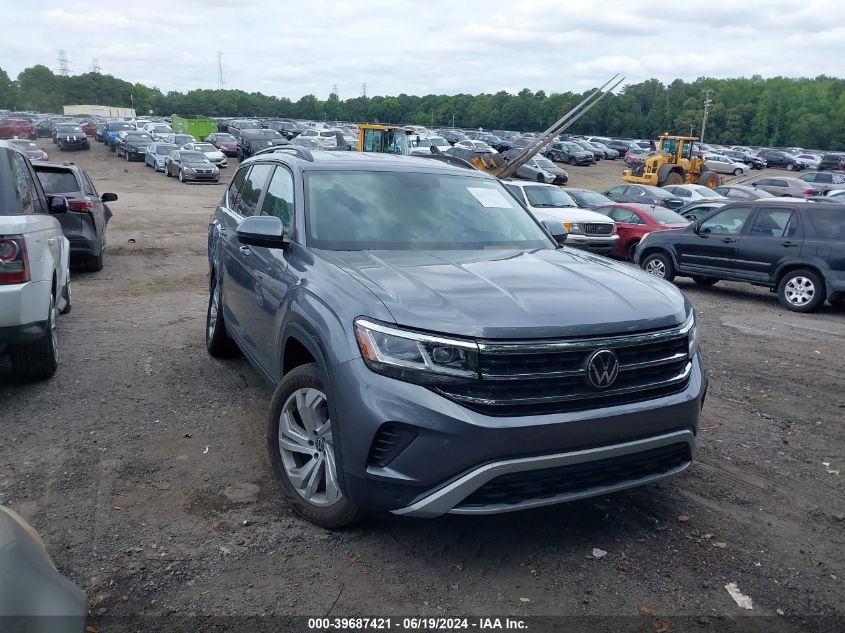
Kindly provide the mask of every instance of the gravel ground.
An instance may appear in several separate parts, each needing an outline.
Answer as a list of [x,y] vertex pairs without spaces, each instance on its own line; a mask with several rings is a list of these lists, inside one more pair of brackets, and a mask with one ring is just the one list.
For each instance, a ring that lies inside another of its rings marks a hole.
[[[48,141],[38,141],[56,160],[67,159],[86,167],[101,192],[118,192],[103,271],[74,274],[74,310],[59,320],[61,365],[55,377],[42,385],[17,382],[5,356],[0,356],[0,502],[17,510],[41,532],[57,567],[89,593],[91,624],[102,631],[125,630],[112,619],[125,616],[402,615],[626,616],[618,622],[646,631],[740,628],[744,630],[825,630],[825,617],[845,615],[845,505],[841,488],[845,471],[845,311],[828,306],[813,316],[788,313],[767,290],[723,282],[709,289],[678,281],[698,310],[710,383],[694,467],[680,477],[653,486],[541,510],[483,518],[449,516],[431,521],[376,517],[343,532],[327,532],[299,520],[280,499],[264,447],[264,422],[271,391],[244,359],[221,362],[206,355],[203,342],[207,289],[206,231],[209,214],[223,192],[223,185],[182,185],[139,164],[118,160],[98,143],[88,152],[61,155]],[[570,169],[570,184],[603,190],[619,181],[621,161]],[[731,582],[753,599],[753,611],[739,609],[724,587]]]

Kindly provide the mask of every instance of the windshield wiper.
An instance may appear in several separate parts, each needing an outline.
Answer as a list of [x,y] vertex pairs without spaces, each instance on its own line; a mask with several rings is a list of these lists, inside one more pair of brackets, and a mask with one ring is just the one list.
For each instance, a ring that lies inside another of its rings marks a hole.
[[573,208],[573,205],[558,204],[548,203],[532,203],[532,206],[538,208]]

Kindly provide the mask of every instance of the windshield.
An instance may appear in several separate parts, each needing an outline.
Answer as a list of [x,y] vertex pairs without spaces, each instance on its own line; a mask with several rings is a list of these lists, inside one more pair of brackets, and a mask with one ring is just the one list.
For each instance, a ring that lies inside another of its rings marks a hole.
[[156,148],[156,154],[166,156],[170,154],[177,149],[177,146],[173,144],[159,144]]
[[126,130],[135,129],[131,124],[123,122],[113,122],[108,124],[108,130]]
[[83,129],[79,126],[73,125],[63,125],[58,127],[58,133],[62,134],[71,133],[83,133]]
[[549,168],[555,168],[554,163],[548,159],[543,157],[535,157],[535,163],[540,167],[548,169]]
[[150,136],[146,134],[128,134],[126,137],[126,143],[134,143],[149,142],[152,140]]
[[659,225],[676,224],[685,224],[690,221],[672,210],[659,207],[655,207],[647,212]]
[[235,143],[236,141],[235,137],[229,134],[222,133],[215,135],[214,140],[218,142],[225,143]]
[[12,140],[11,143],[16,146],[24,150],[39,150],[38,146],[33,142],[30,141]]
[[75,192],[79,191],[79,186],[75,176],[72,172],[65,170],[43,170],[39,169],[36,172],[38,178],[47,194],[51,194]]
[[183,145],[194,141],[195,140],[192,136],[188,135],[175,135],[173,141],[178,145]]
[[524,190],[529,203],[532,207],[545,208],[555,207],[553,208],[572,207],[577,206],[572,198],[562,190],[560,188],[551,186],[546,187],[542,186],[525,186]]
[[181,153],[180,157],[183,162],[193,163],[198,162],[209,162],[208,158],[204,154],[197,152],[191,151],[187,151]]
[[540,227],[514,200],[498,181],[472,177],[428,173],[339,171],[327,172],[314,171],[306,174],[306,227],[308,242],[312,247],[330,250],[367,250],[376,249],[399,250],[434,249],[447,250],[473,250],[487,248],[515,248],[526,249],[551,248],[552,244]]
[[677,196],[668,192],[662,189],[655,187],[646,186],[644,188],[647,194],[649,194],[655,198],[673,198]]
[[201,152],[216,152],[218,151],[216,147],[208,143],[203,143],[199,144],[195,144],[194,149]]
[[439,137],[433,137],[429,139],[431,145],[439,147],[445,146],[449,146],[448,142],[445,138]]
[[694,191],[696,191],[701,197],[708,198],[721,198],[722,195],[707,187],[701,186],[699,187],[695,187]]
[[430,140],[428,139],[422,138],[417,141],[418,140],[414,140],[413,143],[416,147],[430,147],[432,144]]
[[320,148],[319,144],[315,141],[307,138],[296,138],[292,143],[292,144],[300,146],[307,148]]
[[153,132],[159,133],[168,132],[172,132],[172,130],[169,126],[165,125],[158,125],[152,128]]

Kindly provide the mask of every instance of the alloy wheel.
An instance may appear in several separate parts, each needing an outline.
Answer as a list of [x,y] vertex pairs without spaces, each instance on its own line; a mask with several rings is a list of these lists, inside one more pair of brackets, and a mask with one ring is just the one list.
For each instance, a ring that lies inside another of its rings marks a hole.
[[207,329],[208,338],[213,339],[217,325],[220,306],[220,286],[219,282],[215,282],[210,304],[209,311]]
[[815,296],[816,290],[815,286],[812,280],[803,276],[796,276],[788,281],[785,286],[784,295],[788,303],[797,307],[802,307],[811,302]]
[[279,422],[278,441],[282,464],[292,486],[304,500],[316,506],[324,507],[332,505],[340,499],[342,495],[338,482],[332,428],[326,395],[317,388],[300,388],[290,395],[283,406]]
[[645,269],[646,272],[657,277],[664,278],[666,274],[665,266],[663,262],[656,258],[647,262]]

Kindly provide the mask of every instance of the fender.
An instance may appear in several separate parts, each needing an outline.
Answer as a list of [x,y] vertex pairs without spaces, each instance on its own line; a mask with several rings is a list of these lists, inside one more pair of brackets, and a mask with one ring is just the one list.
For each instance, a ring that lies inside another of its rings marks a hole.
[[832,272],[829,265],[823,258],[811,257],[802,257],[797,259],[786,261],[778,265],[773,274],[772,279],[772,285],[776,288],[782,275],[785,274],[785,269],[791,269],[804,267],[813,269],[819,272],[825,282],[826,298],[831,299],[836,293],[833,286],[828,280],[831,276]]
[[679,261],[676,255],[675,249],[664,244],[656,244],[654,245],[648,245],[640,255],[638,264],[642,262],[646,255],[655,252],[660,252],[669,256],[677,272],[679,269]]

